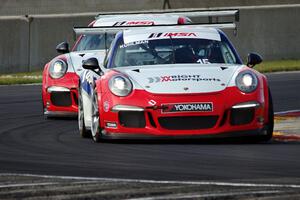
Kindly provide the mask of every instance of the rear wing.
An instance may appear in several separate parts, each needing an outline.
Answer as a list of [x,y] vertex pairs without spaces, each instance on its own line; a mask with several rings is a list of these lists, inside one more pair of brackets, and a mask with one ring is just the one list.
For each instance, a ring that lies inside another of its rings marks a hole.
[[[151,15],[155,14],[170,15],[176,15],[186,17],[192,17],[199,20],[201,23],[179,24],[149,25],[151,26],[156,26],[160,27],[171,26],[183,26],[206,27],[210,27],[222,29],[233,29],[236,36],[237,30],[237,26],[236,24],[239,20],[239,9],[213,10],[196,10],[188,9],[186,10],[168,10],[148,11],[126,12],[107,12],[96,15],[96,19],[102,18],[106,18],[116,16],[125,16],[132,15],[133,19],[135,15],[139,14],[144,15]],[[113,26],[91,27],[74,27],[74,33],[77,35],[89,34],[110,33],[116,33],[123,30],[150,27],[147,25],[142,26],[139,25],[135,26]]]
[[217,23],[221,17],[234,17],[234,22],[238,22],[239,20],[239,10],[237,9],[226,9],[210,10],[190,9],[173,9],[171,10],[162,10],[146,11],[142,11],[122,12],[104,12],[99,14],[94,18],[97,19],[105,17],[109,17],[127,15],[146,14],[146,15],[157,14],[172,15],[176,15],[190,17],[197,17],[206,18],[208,19],[208,23],[212,23],[214,18]]
[[236,24],[234,23],[209,23],[211,24],[205,23],[193,23],[189,24],[185,24],[181,25],[175,24],[168,25],[168,24],[161,25],[141,26],[109,26],[89,27],[74,27],[73,29],[75,34],[78,35],[83,35],[90,34],[88,35],[103,33],[116,33],[120,31],[126,30],[150,28],[151,27],[180,27],[184,26],[189,27],[210,27],[222,29],[236,29]]

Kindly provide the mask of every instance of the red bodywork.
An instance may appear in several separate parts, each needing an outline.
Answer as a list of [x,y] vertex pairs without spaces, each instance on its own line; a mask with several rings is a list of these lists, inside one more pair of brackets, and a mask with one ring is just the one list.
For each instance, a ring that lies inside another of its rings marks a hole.
[[[78,101],[77,103],[78,95],[78,83],[79,79],[78,75],[74,72],[68,72],[61,78],[57,79],[53,79],[49,74],[48,70],[50,63],[50,62],[45,65],[43,73],[42,92],[43,107],[45,111],[45,109],[52,114],[55,114],[55,112],[63,114],[72,114],[76,115],[78,111]],[[70,96],[70,104],[67,106],[61,105],[59,106],[55,104],[52,100],[50,91],[49,93],[47,89],[53,86],[60,87],[61,87],[69,89],[70,93],[69,98]],[[57,58],[61,59],[66,61],[66,60],[63,54],[57,57]]]
[[[218,134],[263,129],[264,125],[268,123],[268,98],[268,88],[265,75],[258,75],[259,81],[258,88],[253,92],[249,94],[242,93],[237,87],[227,87],[224,91],[210,93],[188,94],[152,94],[144,90],[135,89],[128,97],[119,97],[112,94],[108,87],[108,79],[119,72],[112,71],[107,74],[97,81],[97,87],[98,101],[100,120],[100,127],[106,131],[107,135],[120,134],[132,135],[137,134],[141,135],[164,136],[184,136],[207,135],[214,135]],[[191,129],[183,129],[179,130],[166,128],[162,127],[158,119],[168,117],[192,117],[195,116],[202,116],[206,117],[213,116],[217,117],[216,123],[211,128]],[[145,118],[145,126],[140,128],[126,127],[120,123],[120,114],[111,110],[116,105],[126,105],[144,108],[143,114]],[[230,121],[232,112],[232,106],[241,103],[255,101],[261,105],[257,108],[255,108],[253,119],[249,123],[241,125],[232,125]],[[166,113],[162,112],[161,106],[167,104],[187,103],[185,102],[212,102],[214,106],[213,111],[209,112],[188,112]],[[107,123],[116,123],[117,127],[107,127]],[[156,107],[153,107],[150,102],[154,101],[156,102]],[[264,117],[264,121],[258,120]]]

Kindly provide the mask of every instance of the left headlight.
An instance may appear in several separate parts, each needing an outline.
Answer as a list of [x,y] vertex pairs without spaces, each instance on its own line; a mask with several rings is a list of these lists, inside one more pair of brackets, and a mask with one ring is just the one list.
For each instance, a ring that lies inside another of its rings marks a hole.
[[67,71],[67,69],[68,67],[66,62],[62,60],[56,60],[55,62],[51,63],[50,67],[49,68],[49,73],[52,78],[57,79],[63,77]]
[[118,75],[117,76],[113,76],[109,81],[109,88],[111,92],[117,96],[121,96],[122,97],[126,96],[130,94],[132,90],[132,84],[130,80],[124,76]]
[[258,79],[256,75],[251,71],[241,71],[236,78],[236,84],[240,91],[247,93],[250,93],[257,89],[258,83]]

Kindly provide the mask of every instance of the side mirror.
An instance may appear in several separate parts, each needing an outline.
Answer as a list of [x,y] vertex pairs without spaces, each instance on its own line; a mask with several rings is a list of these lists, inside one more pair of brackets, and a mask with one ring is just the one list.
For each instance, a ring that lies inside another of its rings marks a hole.
[[69,53],[69,44],[67,42],[63,42],[59,44],[56,46],[56,48],[57,52],[62,54]]
[[90,58],[86,60],[85,59],[82,63],[82,67],[85,69],[93,70],[97,70],[100,69],[100,68],[97,58],[91,57],[93,58]]
[[251,68],[252,68],[256,65],[261,63],[263,60],[261,56],[259,54],[255,53],[249,53],[247,59],[247,66]]

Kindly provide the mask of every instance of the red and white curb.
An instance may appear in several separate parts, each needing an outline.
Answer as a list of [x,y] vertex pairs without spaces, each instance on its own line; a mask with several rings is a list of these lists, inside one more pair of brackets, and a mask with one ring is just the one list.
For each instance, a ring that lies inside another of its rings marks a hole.
[[273,138],[276,140],[283,141],[300,141],[300,110],[291,110],[287,111],[277,112],[275,114],[275,125],[273,134]]

